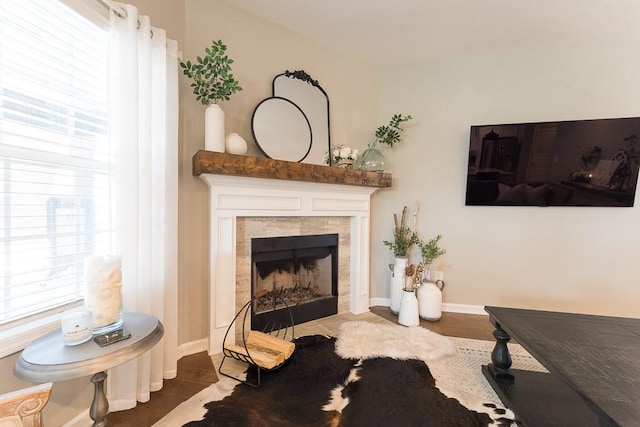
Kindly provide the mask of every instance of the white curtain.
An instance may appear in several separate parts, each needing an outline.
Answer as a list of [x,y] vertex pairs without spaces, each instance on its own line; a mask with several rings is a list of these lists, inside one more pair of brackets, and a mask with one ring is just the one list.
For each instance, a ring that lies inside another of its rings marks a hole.
[[124,311],[149,313],[157,317],[164,326],[164,338],[149,353],[108,372],[107,391],[111,411],[129,409],[150,399],[150,392],[162,389],[163,378],[175,378],[177,371],[177,248],[178,154],[178,50],[176,41],[166,39],[166,31],[151,26],[149,17],[140,15],[134,6],[114,3],[115,10],[126,17],[119,16],[112,10],[110,20],[110,88],[110,136],[115,139],[117,172],[116,207],[118,246],[122,259]]

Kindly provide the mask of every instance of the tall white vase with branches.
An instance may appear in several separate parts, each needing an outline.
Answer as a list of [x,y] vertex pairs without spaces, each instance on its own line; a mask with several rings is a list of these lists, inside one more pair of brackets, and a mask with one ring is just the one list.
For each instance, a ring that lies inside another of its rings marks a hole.
[[405,281],[405,269],[407,265],[407,257],[399,256],[395,256],[395,264],[390,264],[389,266],[392,272],[390,286],[390,309],[395,314],[399,313],[402,291]]

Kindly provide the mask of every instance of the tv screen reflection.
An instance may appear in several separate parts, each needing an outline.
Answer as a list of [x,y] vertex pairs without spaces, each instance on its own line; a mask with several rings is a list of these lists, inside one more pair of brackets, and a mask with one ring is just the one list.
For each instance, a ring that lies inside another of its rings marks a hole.
[[582,206],[633,207],[638,178],[640,126],[640,118],[606,119],[470,126],[470,134],[466,196],[465,204],[469,206]]

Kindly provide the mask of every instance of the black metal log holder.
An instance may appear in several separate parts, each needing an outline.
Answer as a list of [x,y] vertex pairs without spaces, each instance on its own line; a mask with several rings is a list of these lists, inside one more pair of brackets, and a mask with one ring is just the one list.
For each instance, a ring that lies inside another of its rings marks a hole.
[[[260,367],[251,356],[250,350],[247,347],[247,339],[248,335],[246,330],[247,318],[253,304],[255,304],[257,299],[264,297],[267,291],[260,291],[252,296],[252,297],[236,314],[225,334],[222,345],[223,358],[218,369],[219,373],[227,377],[248,385],[255,388],[259,387],[261,383],[261,370],[272,371],[276,370],[285,364],[288,360],[290,356],[281,363],[271,368]],[[273,307],[272,310],[275,311],[277,302],[281,301],[284,305],[288,313],[288,322],[278,322],[274,321],[267,324],[260,332],[262,332],[283,340],[293,342],[295,337],[293,316],[290,307],[282,297],[274,295]],[[247,377],[244,379],[236,377],[228,373],[223,372],[223,365],[228,357],[242,362],[247,363],[248,367],[253,366],[256,368],[256,382],[250,382]],[[227,348],[227,341],[230,331],[234,331],[235,335],[236,323],[240,318],[242,321],[242,346],[244,349],[244,354]]]

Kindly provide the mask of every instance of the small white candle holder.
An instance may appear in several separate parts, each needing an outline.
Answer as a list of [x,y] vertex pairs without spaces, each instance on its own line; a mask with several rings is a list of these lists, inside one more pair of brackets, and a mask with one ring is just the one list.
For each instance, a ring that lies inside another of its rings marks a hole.
[[92,315],[91,311],[84,309],[80,310],[74,310],[63,313],[61,320],[62,335],[64,344],[68,346],[75,346],[86,342],[91,339],[93,334],[92,321]]

